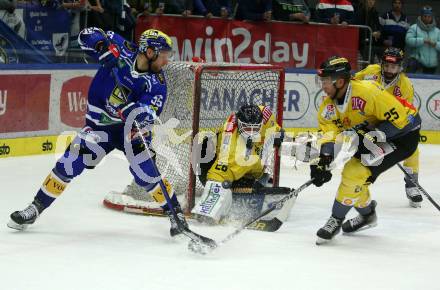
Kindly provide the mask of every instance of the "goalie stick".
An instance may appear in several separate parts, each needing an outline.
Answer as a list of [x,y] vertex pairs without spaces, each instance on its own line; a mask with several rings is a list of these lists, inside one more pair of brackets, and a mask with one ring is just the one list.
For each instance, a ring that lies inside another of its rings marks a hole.
[[[273,232],[277,231],[282,225],[283,221],[277,217],[267,220],[261,219],[261,218],[245,228],[260,231]],[[257,193],[262,193],[266,195],[274,195],[278,194],[287,195],[293,193],[294,189],[287,187],[265,187],[257,189]],[[291,202],[289,208],[282,210],[289,210],[293,206],[294,202]],[[283,207],[288,206],[283,204]],[[298,196],[295,196],[295,200],[296,198]]]
[[295,190],[294,190],[288,195],[281,199],[277,202],[273,203],[271,207],[262,212],[259,216],[255,217],[227,236],[216,245],[216,247],[211,247],[211,249],[205,249],[200,248],[198,244],[192,241],[189,242],[188,247],[191,251],[202,254],[206,254],[208,250],[208,251],[217,248],[230,240],[239,234],[245,229],[262,218],[267,215],[278,207],[281,207],[285,202],[293,197],[297,197],[300,192],[309,186],[314,182],[312,178],[305,183]]
[[[183,234],[189,238],[192,243],[196,244],[201,251],[205,251],[208,249],[213,249],[217,247],[217,243],[211,239],[196,233],[191,230],[187,227],[182,224],[176,213],[174,209],[169,195],[165,185],[161,177],[159,183],[167,204],[176,222],[179,229]],[[144,151],[147,155],[148,159],[153,157],[150,154],[149,147],[144,135],[142,134],[141,129],[138,122],[134,118],[133,123],[136,130],[139,134],[141,141],[145,147]],[[122,89],[120,81],[117,73],[118,69],[116,67],[112,67],[112,72],[116,85],[121,93],[124,100],[127,101],[127,97],[124,90]],[[154,162],[153,163],[153,171],[156,176],[161,176]]]
[[422,192],[425,196],[434,206],[434,207],[440,211],[440,207],[439,204],[436,203],[428,193],[418,182],[418,181],[413,178],[405,169],[400,163],[397,163],[398,167],[402,170],[407,178]]

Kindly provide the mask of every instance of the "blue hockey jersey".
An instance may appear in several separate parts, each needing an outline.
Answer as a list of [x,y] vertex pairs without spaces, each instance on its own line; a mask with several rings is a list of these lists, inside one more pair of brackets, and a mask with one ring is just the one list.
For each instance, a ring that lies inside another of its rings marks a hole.
[[[119,83],[118,88],[113,72],[113,68],[109,67],[101,66],[93,79],[88,92],[88,107],[86,117],[86,124],[90,126],[106,126],[123,123],[117,112],[117,108],[124,104],[134,102],[149,107],[155,111],[157,117],[161,113],[165,104],[167,96],[167,89],[165,77],[162,71],[158,73],[148,72],[140,73],[135,70],[135,64],[138,51],[136,44],[128,41],[119,35],[109,30],[106,35],[120,48],[120,55],[116,65]],[[85,50],[88,54],[97,59],[97,54],[90,48]],[[124,90],[123,94],[120,90],[119,87]]]

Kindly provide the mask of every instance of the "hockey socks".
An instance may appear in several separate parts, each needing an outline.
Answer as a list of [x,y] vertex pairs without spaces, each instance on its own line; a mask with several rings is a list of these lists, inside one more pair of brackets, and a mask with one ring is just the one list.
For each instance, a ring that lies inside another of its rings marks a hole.
[[61,176],[61,174],[57,173],[56,169],[53,169],[46,178],[37,193],[35,198],[39,200],[44,207],[45,208],[49,207],[55,199],[61,195],[64,191],[70,180],[66,178]]

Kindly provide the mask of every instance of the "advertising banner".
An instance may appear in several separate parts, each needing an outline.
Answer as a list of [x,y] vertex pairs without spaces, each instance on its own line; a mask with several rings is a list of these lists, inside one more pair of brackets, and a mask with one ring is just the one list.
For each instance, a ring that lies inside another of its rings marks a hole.
[[193,57],[201,57],[208,62],[268,63],[285,67],[306,68],[315,68],[329,56],[337,54],[346,56],[350,61],[353,68],[357,68],[358,34],[358,27],[290,23],[284,22],[247,22],[219,19],[185,18],[177,16],[148,16],[139,18],[136,29],[136,40],[145,29],[156,28],[168,33],[173,40],[175,60],[186,61],[191,61]]
[[26,6],[24,18],[26,29],[26,40],[35,47],[41,51],[50,58],[55,59],[55,56],[60,56],[64,55],[67,49],[69,42],[70,19],[70,15],[67,10],[46,7],[42,7],[38,2],[33,4],[27,4]]
[[0,22],[0,64],[28,63],[50,63],[51,61],[37,49],[22,38],[14,31],[1,21]]
[[[54,70],[42,75],[40,70],[18,71],[0,71],[0,157],[52,152],[55,150],[56,136],[60,134],[71,136],[83,126],[87,107],[87,95],[89,86],[96,70],[90,68],[73,70]],[[306,131],[317,127],[317,111],[324,95],[323,91],[315,84],[315,75],[311,73],[286,73],[283,109],[283,127],[297,131]],[[218,110],[230,112],[236,110],[241,103],[251,102],[253,98],[257,96],[263,100],[264,104],[273,107],[273,99],[276,94],[274,87],[268,87],[263,84],[258,84],[251,90],[239,87],[215,87],[212,91],[202,87],[201,104],[202,117],[213,110]],[[414,105],[418,108],[422,119],[422,131],[421,142],[440,144],[440,90],[436,84],[440,80],[411,78],[415,91]],[[17,138],[29,137],[25,143],[20,143]],[[43,137],[36,143],[31,141],[37,136]],[[48,139],[42,136],[53,136]],[[171,96],[168,101],[172,102]]]
[[17,132],[25,132],[45,130],[49,129],[49,106],[50,84],[51,74],[42,74],[40,75],[35,74],[31,75],[0,75],[0,133]]

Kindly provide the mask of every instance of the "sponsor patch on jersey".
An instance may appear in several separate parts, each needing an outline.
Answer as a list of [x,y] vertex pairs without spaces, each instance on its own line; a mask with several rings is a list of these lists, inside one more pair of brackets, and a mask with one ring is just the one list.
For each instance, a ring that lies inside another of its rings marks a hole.
[[352,110],[357,110],[364,111],[365,105],[366,105],[366,101],[359,97],[352,97]]
[[125,48],[131,52],[134,52],[132,53],[136,52],[136,47],[131,43],[125,40],[124,43]]
[[51,172],[47,177],[44,182],[42,188],[43,192],[50,196],[55,198],[59,196],[64,191],[67,184],[60,179]]
[[393,95],[398,97],[402,97],[402,93],[401,92],[400,87],[396,86],[395,87],[393,91]]
[[357,200],[358,199],[348,198],[344,198],[342,202],[342,204],[346,205],[347,206],[351,206],[355,204]]
[[234,131],[236,127],[237,123],[236,122],[236,118],[235,114],[231,114],[227,121],[227,123],[225,128],[225,132],[230,132],[230,133]]
[[269,120],[272,115],[272,113],[269,107],[265,106],[263,109],[262,113],[263,117],[263,123],[266,124],[268,120]]
[[335,106],[332,104],[328,104],[324,109],[321,114],[321,115],[324,119],[329,120],[334,119],[332,118],[336,117],[336,113]]
[[165,82],[165,78],[163,74],[164,73],[158,73],[157,75],[158,81],[159,79],[160,84],[164,84]]
[[378,76],[376,75],[366,75],[363,79],[363,80],[376,81],[378,80]]

